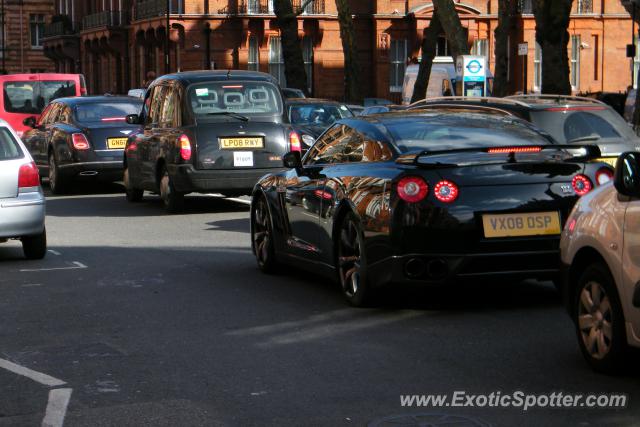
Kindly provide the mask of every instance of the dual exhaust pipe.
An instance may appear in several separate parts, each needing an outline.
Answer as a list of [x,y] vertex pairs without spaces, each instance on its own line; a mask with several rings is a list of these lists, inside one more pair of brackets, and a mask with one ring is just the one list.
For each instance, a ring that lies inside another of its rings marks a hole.
[[406,276],[411,279],[434,280],[440,280],[446,277],[449,269],[446,260],[439,258],[424,259],[415,257],[407,260],[404,266],[404,271]]

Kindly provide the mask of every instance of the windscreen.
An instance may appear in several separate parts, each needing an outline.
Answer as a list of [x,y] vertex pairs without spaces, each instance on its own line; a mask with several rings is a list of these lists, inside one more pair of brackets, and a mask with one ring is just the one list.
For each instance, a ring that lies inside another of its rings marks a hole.
[[257,114],[264,115],[282,114],[282,101],[280,92],[273,84],[264,82],[240,82],[225,81],[201,83],[192,85],[188,92],[188,97],[193,113],[197,116],[202,117],[220,115],[227,113],[247,115]]
[[119,102],[105,102],[101,103],[82,103],[77,105],[74,109],[74,116],[76,121],[80,123],[99,123],[125,121],[127,115],[134,114],[139,114],[142,108],[142,102],[137,103]]
[[44,108],[49,102],[58,98],[72,96],[76,95],[76,86],[74,81],[14,81],[4,83],[3,91],[5,111],[11,113],[34,114],[40,114]]
[[384,120],[385,126],[401,152],[453,150],[480,147],[533,145],[543,145],[552,144],[551,140],[539,133],[523,121],[509,117],[467,113],[432,114],[417,116],[407,116]]
[[21,149],[17,142],[9,131],[5,128],[0,128],[0,161],[7,160],[12,160],[22,158],[23,154]]
[[320,125],[327,126],[342,118],[353,117],[353,115],[348,108],[344,105],[323,104],[319,103],[315,104],[306,104],[294,104],[289,107],[289,117],[292,124],[309,125]]

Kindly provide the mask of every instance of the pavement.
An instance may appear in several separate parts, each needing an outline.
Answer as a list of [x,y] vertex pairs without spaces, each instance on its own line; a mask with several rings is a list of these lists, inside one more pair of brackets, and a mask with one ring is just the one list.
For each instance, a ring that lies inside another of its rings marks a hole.
[[[43,261],[25,261],[18,242],[0,244],[0,426],[58,425],[71,426],[494,426],[623,426],[640,425],[640,372],[632,366],[627,374],[612,378],[592,372],[581,357],[573,327],[550,283],[478,283],[446,289],[402,289],[387,294],[379,307],[368,309],[349,308],[334,282],[293,268],[281,275],[262,275],[250,250],[248,205],[245,201],[209,196],[188,196],[184,215],[166,215],[157,196],[147,195],[141,204],[127,204],[120,185],[82,187],[73,195],[47,198],[47,227],[50,252]],[[402,407],[400,395],[452,394],[456,391],[483,393],[627,393],[628,407],[617,409],[558,408],[438,407]]]

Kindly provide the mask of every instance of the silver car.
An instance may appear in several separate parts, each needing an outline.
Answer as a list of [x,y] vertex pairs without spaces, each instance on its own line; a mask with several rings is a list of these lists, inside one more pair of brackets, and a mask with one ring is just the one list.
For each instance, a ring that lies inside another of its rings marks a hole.
[[40,183],[38,170],[31,156],[16,134],[5,121],[0,120],[0,244],[14,238],[21,240],[25,256],[29,259],[41,259],[46,255],[47,249],[45,222],[45,198]]

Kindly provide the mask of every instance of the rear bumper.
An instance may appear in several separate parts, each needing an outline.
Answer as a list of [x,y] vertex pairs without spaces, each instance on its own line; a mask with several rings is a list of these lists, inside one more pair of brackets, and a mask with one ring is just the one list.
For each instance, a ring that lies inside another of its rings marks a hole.
[[171,176],[176,190],[182,192],[198,192],[202,193],[211,192],[229,192],[250,194],[256,183],[266,174],[280,172],[282,168],[249,169],[199,170],[194,169],[192,165],[168,165],[168,171]]
[[369,266],[369,277],[373,278],[372,286],[380,286],[391,284],[442,285],[453,282],[460,281],[476,280],[488,278],[523,279],[529,278],[542,279],[557,279],[561,272],[559,250],[495,253],[455,254],[410,254],[388,257]]
[[58,166],[61,173],[62,173],[66,176],[83,177],[96,177],[102,179],[114,180],[113,181],[122,179],[123,169],[123,161],[117,160],[111,161],[97,161],[81,162],[62,164]]
[[34,192],[21,194],[17,198],[0,199],[0,238],[13,238],[40,234],[43,231],[45,223],[45,198],[41,192]]

